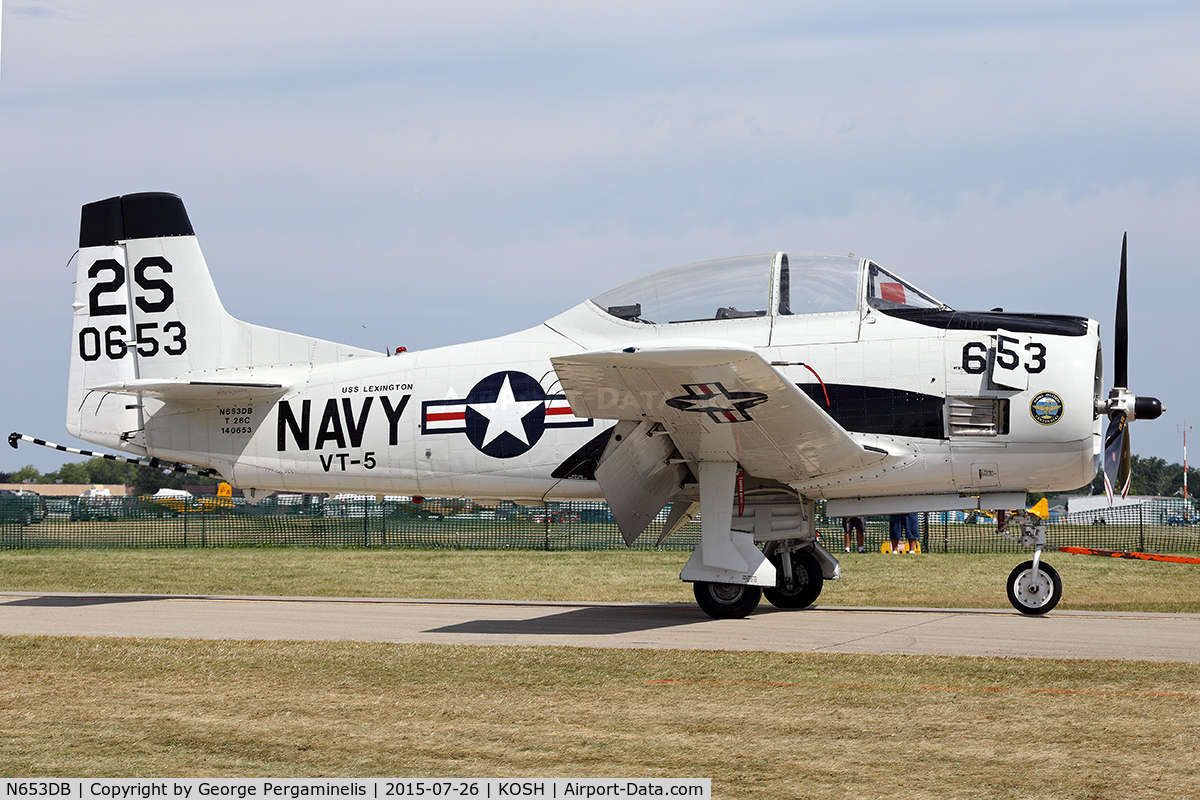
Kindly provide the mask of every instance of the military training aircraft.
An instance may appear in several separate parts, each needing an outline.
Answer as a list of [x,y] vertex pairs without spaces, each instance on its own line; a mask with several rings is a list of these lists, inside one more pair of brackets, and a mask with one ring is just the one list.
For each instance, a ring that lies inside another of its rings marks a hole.
[[[1125,258],[1123,246],[1115,339],[1115,387],[1104,393],[1099,324],[1082,316],[957,311],[867,258],[784,251],[716,260],[665,269],[600,294],[535,327],[503,337],[418,352],[380,353],[244,323],[228,315],[220,301],[180,197],[142,192],[83,205],[77,265],[67,427],[78,438],[139,456],[211,469],[256,501],[275,491],[386,494],[471,498],[475,503],[605,500],[629,545],[669,506],[658,542],[700,514],[701,540],[681,572],[705,612],[715,618],[745,617],[764,596],[778,608],[807,608],[840,572],[839,562],[817,541],[814,502],[822,499],[833,517],[930,511],[1024,509],[1027,493],[1069,490],[1089,484],[1101,464],[1112,491],[1128,488],[1130,421],[1161,415],[1160,401],[1128,391]],[[1009,513],[1000,532],[1035,550],[1008,578],[1009,600],[1023,614],[1042,614],[1056,606],[1063,587],[1055,570],[1041,560],[1046,524],[1026,512]]]

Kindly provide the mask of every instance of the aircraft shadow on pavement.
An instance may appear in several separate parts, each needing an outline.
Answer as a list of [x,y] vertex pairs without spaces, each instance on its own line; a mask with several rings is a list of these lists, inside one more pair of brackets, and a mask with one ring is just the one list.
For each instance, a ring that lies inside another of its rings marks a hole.
[[6,602],[0,602],[0,606],[10,606],[64,608],[164,600],[173,598],[162,596],[130,595],[105,595],[101,596],[44,596],[24,598]]
[[681,606],[677,608],[649,607],[589,607],[525,620],[475,620],[424,631],[430,633],[512,635],[613,635],[703,623],[712,621],[693,607]]

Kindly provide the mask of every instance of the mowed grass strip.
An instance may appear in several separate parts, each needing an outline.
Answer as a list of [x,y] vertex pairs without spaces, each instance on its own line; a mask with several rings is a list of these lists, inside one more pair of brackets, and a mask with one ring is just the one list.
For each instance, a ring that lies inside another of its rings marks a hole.
[[[0,552],[0,590],[169,594],[385,597],[464,599],[668,602],[693,603],[690,585],[677,580],[688,554],[680,551],[578,551],[374,550],[302,548],[215,548],[209,549],[89,550],[16,550]],[[917,556],[837,553],[843,565],[843,579],[826,583],[819,605],[848,606],[1008,608],[1004,584],[1012,568],[1029,557],[1024,554],[928,554]],[[1200,613],[1200,566],[1049,553],[1044,558],[1057,568],[1065,583],[1060,609]]]
[[1195,757],[1200,722],[1200,665],[965,658],[327,643],[172,641],[17,637],[0,640],[0,773],[7,776],[88,775],[143,777],[231,776],[712,777],[714,798],[861,797],[918,798],[1200,797],[1200,764]]

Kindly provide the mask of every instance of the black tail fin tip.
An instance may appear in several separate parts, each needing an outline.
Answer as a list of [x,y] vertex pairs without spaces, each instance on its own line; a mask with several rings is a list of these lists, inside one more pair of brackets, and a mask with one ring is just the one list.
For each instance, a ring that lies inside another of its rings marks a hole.
[[118,196],[87,204],[82,207],[80,230],[79,247],[110,246],[124,240],[184,236],[193,236],[194,232],[181,198],[169,193],[150,192]]

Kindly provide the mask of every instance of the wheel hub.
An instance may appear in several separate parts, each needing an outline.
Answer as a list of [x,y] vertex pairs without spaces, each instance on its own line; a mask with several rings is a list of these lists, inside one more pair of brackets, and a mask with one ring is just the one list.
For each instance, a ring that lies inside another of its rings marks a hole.
[[715,599],[723,603],[731,603],[737,601],[744,591],[742,586],[734,584],[715,583],[711,585],[710,592]]
[[1028,571],[1019,578],[1016,584],[1016,593],[1019,599],[1031,606],[1036,606],[1045,602],[1050,596],[1050,581],[1048,576],[1041,572]]

